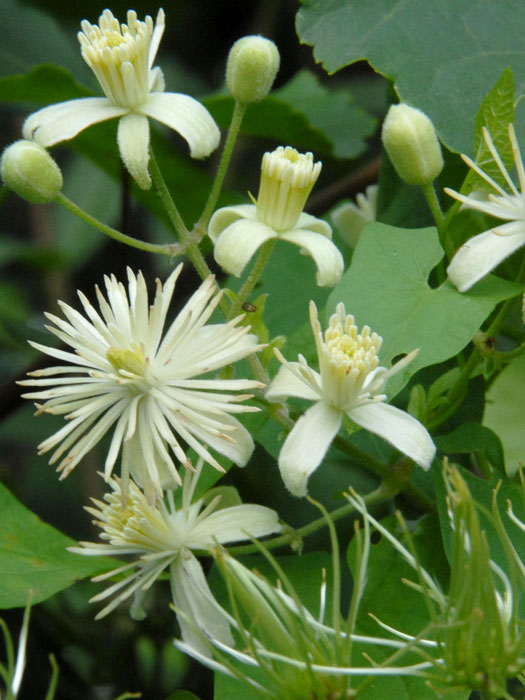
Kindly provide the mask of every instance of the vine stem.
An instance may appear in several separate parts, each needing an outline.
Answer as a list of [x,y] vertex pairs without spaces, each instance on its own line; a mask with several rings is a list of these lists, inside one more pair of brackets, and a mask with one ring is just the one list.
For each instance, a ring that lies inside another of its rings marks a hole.
[[54,201],[79,218],[86,223],[102,233],[122,243],[135,248],[148,252],[165,255],[171,257],[184,252],[184,247],[178,244],[154,244],[134,238],[108,226],[86,212],[63,194],[59,192]]
[[229,313],[228,320],[236,317],[240,312],[245,301],[258,282],[276,244],[277,238],[265,242],[260,249],[258,256],[247,278],[238,293],[234,303],[233,303]]
[[[301,539],[327,526],[327,518],[323,515],[304,526],[298,529],[267,541],[263,545],[268,549],[273,549],[290,544],[293,540]],[[368,507],[379,503],[392,497],[393,492],[382,484],[380,487],[366,495],[363,499]],[[333,523],[342,518],[351,515],[355,515],[358,511],[349,503],[336,509],[329,514],[329,518]],[[239,556],[247,554],[258,553],[259,550],[256,545],[241,545],[227,548],[229,553],[234,556]]]
[[225,144],[221,156],[215,179],[203,212],[195,228],[196,231],[200,232],[200,239],[204,236],[208,224],[218,199],[232,155],[234,146],[239,133],[242,122],[246,109],[246,105],[236,100]]

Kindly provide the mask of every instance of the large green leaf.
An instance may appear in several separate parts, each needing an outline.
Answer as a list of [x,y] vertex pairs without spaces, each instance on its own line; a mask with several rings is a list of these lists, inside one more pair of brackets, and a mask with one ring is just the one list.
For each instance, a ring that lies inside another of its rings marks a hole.
[[[480,0],[442,0],[438,3],[413,0],[302,0],[303,6],[298,12],[296,24],[301,41],[313,46],[316,60],[322,62],[329,74],[364,57],[379,72],[392,80],[401,99],[425,111],[433,120],[444,143],[453,150],[472,153],[474,125],[479,106],[504,69],[510,65],[518,79],[517,94],[523,94],[525,86],[525,55],[523,51],[523,27],[525,23],[525,4],[520,0],[507,0],[497,3]],[[521,110],[521,134],[525,135],[525,121]]]
[[51,526],[41,521],[38,517],[19,502],[4,485],[0,484],[0,510],[1,514],[0,537],[0,608],[23,607],[27,604],[28,592],[33,589],[33,602],[37,603],[45,600],[59,591],[70,586],[77,580],[115,568],[115,560],[99,557],[85,557],[68,552],[65,547],[74,546],[75,542]]
[[482,453],[501,476],[505,473],[504,460],[502,443],[497,435],[491,430],[485,426],[473,421],[469,421],[462,424],[452,432],[446,435],[442,435],[434,438],[435,443],[439,450],[448,454]]
[[75,81],[69,71],[53,64],[43,64],[35,67],[25,74],[16,74],[0,78],[0,100],[7,102],[39,102],[45,105],[92,95],[91,91]]
[[502,442],[505,458],[506,474],[515,475],[519,465],[525,463],[525,446],[523,436],[524,421],[525,415],[523,400],[523,388],[525,384],[525,355],[521,355],[510,363],[495,380],[487,393],[487,400],[483,423],[498,434]]
[[367,325],[384,338],[380,354],[381,363],[387,366],[398,355],[419,348],[419,353],[404,373],[394,375],[387,389],[392,396],[420,368],[442,362],[459,353],[468,343],[499,301],[519,294],[522,290],[521,286],[490,275],[481,281],[467,294],[460,294],[448,280],[435,290],[430,287],[427,280],[430,272],[444,256],[435,229],[401,229],[378,223],[368,224],[362,233],[354,254],[351,266],[329,297],[327,311],[331,313],[339,301],[345,302],[347,312],[354,315],[359,326]]

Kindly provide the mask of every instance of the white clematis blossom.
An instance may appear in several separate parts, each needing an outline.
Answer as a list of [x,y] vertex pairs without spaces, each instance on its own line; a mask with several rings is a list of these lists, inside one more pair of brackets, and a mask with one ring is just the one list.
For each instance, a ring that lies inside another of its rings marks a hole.
[[314,163],[312,153],[301,154],[291,147],[279,147],[274,151],[265,153],[262,161],[260,186],[257,200],[254,204],[230,206],[217,210],[210,220],[208,234],[215,245],[214,256],[218,263],[231,274],[240,276],[253,255],[264,243],[277,239],[296,244],[306,253],[312,257],[317,267],[317,283],[321,286],[332,286],[338,282],[343,272],[344,264],[341,254],[331,240],[332,232],[329,223],[303,212],[304,205],[320,173],[321,162]]
[[345,414],[360,426],[382,437],[425,469],[430,468],[435,452],[433,441],[424,426],[406,412],[385,403],[387,397],[382,392],[389,377],[405,367],[414,357],[417,351],[410,353],[388,370],[379,366],[378,354],[383,339],[365,325],[359,334],[352,315],[346,315],[344,304],[338,304],[323,336],[315,304],[310,302],[310,318],[318,355],[320,372],[311,369],[303,356],[299,355],[299,362],[288,362],[277,349],[275,353],[283,365],[269,387],[266,396],[270,401],[281,400],[289,396],[316,401],[297,422],[287,437],[279,455],[279,466],[285,485],[295,496],[305,496],[307,481],[310,475],[319,465],[340,427]]
[[493,188],[494,193],[488,194],[488,199],[479,199],[472,195],[466,196],[447,188],[444,190],[451,196],[463,203],[464,207],[477,210],[506,222],[471,238],[458,250],[447,269],[450,279],[460,292],[465,292],[506,258],[525,244],[525,171],[513,124],[509,124],[508,133],[519,183],[519,191],[514,183],[497,150],[487,129],[483,128],[483,137],[492,157],[509,188],[509,193],[467,156],[463,155],[463,160],[483,179]]
[[78,33],[83,58],[95,74],[106,96],[81,98],[46,107],[29,116],[23,127],[24,138],[33,139],[46,148],[73,137],[91,125],[114,118],[119,118],[118,145],[123,163],[140,187],[147,189],[152,185],[148,170],[149,152],[149,116],[177,131],[188,143],[193,158],[207,157],[219,144],[220,132],[209,112],[194,98],[181,94],[164,92],[164,78],[161,70],[153,65],[164,29],[164,12],[160,8],[154,25],[151,17],[147,15],[144,21],[139,21],[135,12],[131,10],[127,12],[127,24],[120,23],[107,8],[99,18],[99,25],[92,25],[85,19],[81,24],[82,31]]
[[366,189],[366,193],[358,193],[356,197],[356,202],[345,201],[334,209],[331,215],[332,221],[340,236],[351,248],[355,248],[362,230],[369,223],[376,221],[378,189],[378,185],[369,185]]
[[134,593],[136,600],[131,612],[137,617],[143,616],[141,605],[144,595],[164,570],[168,568],[173,600],[184,641],[205,653],[207,648],[198,629],[229,644],[233,643],[228,622],[222,610],[213,598],[200,563],[192,552],[196,550],[206,551],[216,546],[281,532],[276,511],[253,503],[220,508],[221,495],[217,495],[206,503],[203,498],[191,503],[203,464],[201,459],[194,473],[186,472],[183,489],[181,508],[174,505],[173,491],[168,493],[167,504],[161,500],[152,506],[134,482],[130,481],[124,504],[120,479],[110,478],[112,491],[104,495],[104,502],[92,498],[94,506],[85,508],[95,518],[94,523],[101,528],[100,537],[104,543],[79,542],[79,547],[69,548],[72,552],[89,556],[107,555],[111,556],[134,555],[134,560],[91,580],[104,581],[117,575],[125,574],[123,578],[92,598],[91,603],[113,598],[97,615],[95,619],[101,619]]
[[47,328],[71,348],[73,352],[32,343],[39,350],[66,363],[33,372],[20,384],[38,388],[23,397],[37,401],[38,412],[66,416],[67,424],[39,445],[41,455],[56,447],[50,464],[63,457],[58,466],[62,478],[66,477],[88,451],[114,426],[113,434],[105,464],[105,477],[109,478],[121,449],[124,492],[129,474],[143,487],[149,500],[181,481],[172,457],[192,469],[181,440],[217,470],[223,469],[209,451],[209,446],[242,467],[253,452],[253,441],[248,431],[230,414],[258,410],[254,407],[237,405],[253,395],[230,392],[263,387],[259,382],[244,379],[196,378],[200,375],[217,370],[249,355],[261,348],[247,326],[238,326],[241,316],[226,323],[206,325],[222,297],[212,276],[204,281],[188,301],[164,333],[164,326],[177,279],[183,269],[180,264],[163,285],[157,279],[155,299],[150,307],[144,277],[128,269],[128,290],[113,276],[105,278],[107,298],[96,288],[100,312],[79,292],[85,315],[59,301],[66,320],[50,314],[46,316],[56,327]]

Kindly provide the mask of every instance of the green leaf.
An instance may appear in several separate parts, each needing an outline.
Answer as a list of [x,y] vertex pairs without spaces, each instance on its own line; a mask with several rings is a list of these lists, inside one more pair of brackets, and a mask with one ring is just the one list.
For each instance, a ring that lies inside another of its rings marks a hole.
[[[301,42],[314,46],[314,57],[331,73],[364,58],[380,73],[392,80],[401,99],[427,113],[434,122],[441,138],[450,149],[472,154],[472,135],[479,106],[504,69],[511,65],[515,76],[520,76],[516,94],[523,94],[525,85],[525,55],[523,51],[523,27],[525,23],[525,4],[520,0],[509,0],[504,3],[492,3],[481,0],[443,0],[437,4],[415,0],[303,0],[303,5],[297,14],[296,25]],[[520,134],[525,136],[525,119],[521,115]]]
[[501,475],[505,475],[505,468],[503,450],[502,444],[499,438],[493,431],[486,427],[475,422],[468,422],[461,425],[451,433],[434,438],[435,443],[439,450],[449,454],[481,453],[488,459],[491,464]]
[[299,111],[307,117],[312,127],[319,129],[331,142],[334,155],[339,158],[354,158],[363,152],[366,147],[365,138],[373,134],[378,121],[358,106],[349,92],[343,89],[331,90],[324,86],[316,75],[306,70],[301,70],[286,85],[273,93],[273,97],[288,102],[293,109]]
[[351,266],[329,297],[326,312],[331,313],[339,301],[345,302],[347,312],[354,315],[359,326],[367,325],[384,338],[379,360],[387,367],[396,356],[419,348],[419,353],[405,371],[394,376],[387,387],[389,394],[394,395],[419,368],[442,362],[454,356],[466,346],[498,302],[521,293],[522,286],[490,275],[481,281],[467,294],[460,294],[448,280],[435,290],[426,282],[429,274],[443,256],[436,229],[401,229],[374,222],[363,230],[354,254]]
[[65,547],[74,546],[76,542],[42,521],[15,498],[4,485],[0,484],[0,511],[2,515],[0,529],[0,608],[22,607],[26,605],[29,590],[33,590],[33,603],[41,602],[80,579],[115,568],[115,561],[107,558],[99,557],[85,557],[68,552]]
[[[514,80],[511,68],[507,68],[502,74],[493,88],[482,102],[476,119],[475,134],[474,160],[486,173],[503,186],[508,186],[487,146],[483,137],[483,127],[487,128],[497,151],[506,167],[510,170],[514,161],[514,157],[508,135],[508,125],[515,121],[514,106]],[[461,189],[462,192],[470,192],[475,189],[481,189],[493,192],[493,188],[482,178],[470,169]]]
[[525,464],[525,447],[523,439],[523,388],[525,384],[525,355],[521,355],[513,360],[501,373],[494,382],[487,393],[487,400],[483,423],[500,437],[503,445],[507,474],[514,475],[520,464]]
[[45,104],[51,104],[92,95],[93,93],[75,80],[68,70],[52,64],[44,64],[37,66],[27,73],[23,74],[17,74],[6,77],[0,78],[0,100],[6,102],[37,102]]
[[[355,158],[366,149],[365,139],[375,131],[377,120],[359,107],[347,89],[331,90],[324,86],[314,74],[306,70],[301,70],[288,83],[261,102],[248,107],[242,126],[242,132],[254,136],[263,137],[309,151],[328,154],[341,158]],[[217,96],[203,101],[222,128],[228,128],[233,108],[233,99],[225,96]]]

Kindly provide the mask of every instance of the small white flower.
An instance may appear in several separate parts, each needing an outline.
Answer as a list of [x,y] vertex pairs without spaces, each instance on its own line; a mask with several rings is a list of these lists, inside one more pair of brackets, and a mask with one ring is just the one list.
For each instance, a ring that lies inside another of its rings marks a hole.
[[447,269],[449,277],[460,292],[465,292],[506,258],[525,244],[525,173],[521,153],[517,142],[513,124],[509,124],[508,133],[519,183],[518,190],[495,147],[488,130],[483,128],[483,137],[494,161],[510,189],[510,194],[466,155],[462,156],[463,160],[482,178],[492,187],[495,192],[488,194],[488,200],[481,200],[473,194],[466,196],[447,188],[444,190],[451,196],[463,203],[464,207],[476,210],[507,222],[471,238],[458,250]]
[[366,188],[366,194],[360,193],[356,195],[356,203],[345,201],[335,208],[331,215],[333,223],[339,234],[348,245],[352,248],[356,247],[360,234],[365,225],[376,220],[378,185],[371,185]]
[[30,373],[31,379],[20,382],[23,386],[35,386],[39,390],[23,396],[37,401],[38,413],[65,415],[68,423],[38,446],[41,454],[57,447],[49,463],[53,463],[65,454],[58,467],[63,479],[113,425],[114,430],[105,465],[105,474],[108,479],[122,447],[122,474],[125,485],[130,473],[145,490],[149,501],[156,493],[162,496],[162,488],[181,482],[172,456],[191,469],[182,441],[216,469],[223,469],[208,450],[209,446],[242,467],[253,452],[253,439],[232,413],[259,410],[254,407],[237,405],[252,395],[224,393],[261,387],[260,382],[244,379],[194,378],[235,362],[260,349],[255,336],[248,333],[248,327],[238,325],[241,316],[227,323],[206,325],[220,299],[213,275],[204,281],[163,334],[167,313],[182,265],[178,265],[164,285],[157,279],[155,299],[150,307],[144,277],[128,269],[128,290],[113,276],[105,278],[107,300],[97,287],[100,314],[79,290],[85,316],[63,302],[58,302],[67,320],[47,313],[47,318],[57,326],[47,328],[74,351],[72,352],[32,343],[39,350],[69,364],[51,367]]
[[321,286],[331,286],[337,283],[342,275],[344,264],[341,254],[331,240],[331,228],[326,222],[303,212],[304,205],[320,173],[321,163],[314,163],[312,153],[301,154],[291,147],[279,147],[274,151],[265,153],[262,161],[260,186],[256,204],[225,207],[216,211],[210,221],[208,233],[215,245],[214,256],[218,263],[231,274],[239,277],[256,251],[265,243],[273,239],[284,240],[297,245],[313,259],[317,267],[317,283]]
[[111,556],[134,555],[133,561],[94,578],[93,581],[103,581],[125,572],[124,578],[92,598],[90,603],[104,600],[119,592],[97,615],[95,619],[101,619],[134,593],[138,602],[168,566],[172,595],[178,618],[184,640],[201,650],[206,650],[199,633],[186,621],[190,618],[199,629],[225,643],[233,643],[227,619],[214,599],[201,566],[192,550],[207,550],[216,546],[281,532],[277,513],[270,508],[253,504],[243,504],[219,509],[221,495],[216,496],[206,505],[202,498],[192,503],[193,496],[203,464],[201,459],[194,473],[186,472],[180,509],[175,507],[172,491],[168,493],[168,506],[162,500],[151,506],[134,482],[130,481],[127,496],[122,495],[121,482],[117,477],[109,480],[112,491],[104,495],[104,502],[92,498],[94,506],[85,509],[95,517],[94,523],[101,528],[100,538],[106,543],[79,542],[79,547],[69,548],[75,553],[91,556],[107,555]]
[[389,377],[405,367],[414,357],[417,351],[410,353],[388,370],[379,366],[378,354],[383,339],[365,325],[359,334],[352,315],[346,315],[344,304],[340,303],[331,317],[323,338],[315,304],[310,301],[310,318],[318,355],[320,372],[311,369],[303,356],[299,355],[299,362],[289,362],[276,350],[276,354],[283,365],[265,395],[271,402],[290,396],[316,401],[297,422],[287,437],[279,455],[279,465],[285,485],[294,495],[305,496],[308,477],[320,464],[329,446],[339,430],[345,414],[359,425],[382,437],[425,469],[429,469],[435,453],[435,447],[429,434],[422,424],[405,412],[385,403],[386,397],[382,392]]
[[90,125],[114,118],[119,118],[118,143],[121,157],[127,169],[141,187],[147,189],[152,185],[148,169],[149,153],[149,117],[157,120],[178,132],[188,142],[192,158],[203,158],[217,148],[220,138],[219,129],[205,107],[189,96],[177,93],[165,93],[162,71],[153,65],[164,29],[164,11],[160,9],[154,26],[150,15],[140,22],[132,9],[127,14],[127,24],[120,24],[107,8],[99,18],[99,25],[91,25],[86,19],[81,23],[82,31],[78,33],[83,58],[95,74],[106,96],[81,98],[46,107],[31,115],[22,127],[25,139],[33,139],[46,148],[75,136]]

